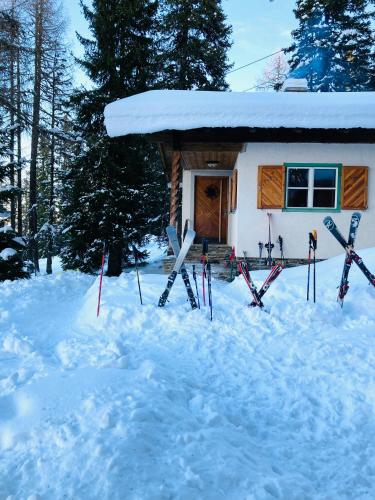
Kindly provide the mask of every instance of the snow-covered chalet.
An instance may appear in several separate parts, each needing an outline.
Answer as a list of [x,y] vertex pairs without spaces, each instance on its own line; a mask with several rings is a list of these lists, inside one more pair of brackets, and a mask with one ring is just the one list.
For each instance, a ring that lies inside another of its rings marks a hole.
[[[149,140],[159,145],[162,159],[170,180],[170,223],[176,225],[180,219],[180,233],[188,226],[197,232],[197,243],[204,237],[215,243],[235,246],[238,256],[245,250],[248,256],[256,257],[258,253],[258,242],[268,240],[268,222],[270,218],[273,243],[281,235],[284,241],[285,256],[294,259],[306,258],[308,233],[315,228],[318,232],[318,256],[326,259],[343,251],[322,224],[325,214],[331,214],[338,225],[346,234],[352,210],[364,212],[355,247],[360,248],[375,246],[375,92],[311,93],[306,91],[302,81],[287,81],[282,92],[264,92],[248,93],[203,91],[154,90],[116,101],[105,108],[105,124],[111,137],[132,134],[145,134]],[[182,214],[178,214],[179,204],[179,190],[182,185]]]

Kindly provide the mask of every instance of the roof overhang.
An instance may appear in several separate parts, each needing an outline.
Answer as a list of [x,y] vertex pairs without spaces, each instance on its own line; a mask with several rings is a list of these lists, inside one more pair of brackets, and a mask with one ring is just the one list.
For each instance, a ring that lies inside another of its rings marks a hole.
[[375,92],[339,93],[282,92],[276,93],[261,92],[251,93],[164,90],[154,90],[119,100],[105,106],[105,123],[108,133],[112,137],[133,134],[143,134],[151,142],[158,143],[163,161],[168,173],[173,151],[180,151],[183,167],[187,169],[196,169],[205,168],[210,160],[217,161],[219,169],[232,170],[238,155],[246,143],[263,142],[298,143],[375,143]]
[[308,92],[259,92],[249,93],[201,91],[155,90],[139,94],[110,103],[105,109],[105,123],[110,137],[132,134],[151,134],[168,130],[186,131],[200,129],[229,129],[254,130],[288,129],[293,130],[372,130],[375,134],[375,92],[312,93]]

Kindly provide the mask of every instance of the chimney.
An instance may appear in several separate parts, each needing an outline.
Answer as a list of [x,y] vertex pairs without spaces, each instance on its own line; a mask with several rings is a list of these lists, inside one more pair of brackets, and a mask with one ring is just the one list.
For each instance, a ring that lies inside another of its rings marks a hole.
[[299,78],[289,78],[284,81],[282,88],[282,91],[287,92],[307,92],[308,90],[308,84],[307,79],[303,78],[297,79]]

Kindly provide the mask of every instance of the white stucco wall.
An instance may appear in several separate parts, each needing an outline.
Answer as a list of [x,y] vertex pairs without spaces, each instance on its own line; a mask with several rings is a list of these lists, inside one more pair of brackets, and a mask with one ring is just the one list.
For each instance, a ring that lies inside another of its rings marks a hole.
[[[238,256],[245,250],[251,256],[258,256],[258,241],[266,242],[268,238],[268,223],[267,212],[272,213],[272,241],[275,245],[275,257],[279,256],[278,246],[276,242],[279,235],[283,236],[285,257],[296,258],[306,258],[308,246],[308,232],[314,229],[318,230],[318,258],[326,258],[342,253],[342,249],[324,226],[322,221],[326,214],[321,212],[284,212],[280,210],[257,210],[257,183],[258,165],[280,165],[284,163],[340,163],[344,165],[369,166],[369,196],[368,209],[362,213],[362,218],[356,241],[356,249],[375,246],[375,144],[300,144],[270,143],[249,143],[245,152],[239,154],[236,166],[238,170],[238,191],[237,212],[230,217],[229,243],[235,245]],[[352,210],[347,210],[331,214],[346,238]]]

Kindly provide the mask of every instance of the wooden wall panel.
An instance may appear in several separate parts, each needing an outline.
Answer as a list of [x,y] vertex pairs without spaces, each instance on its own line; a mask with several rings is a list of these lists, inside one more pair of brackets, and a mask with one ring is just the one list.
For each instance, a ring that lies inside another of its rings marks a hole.
[[257,207],[261,209],[276,209],[284,207],[285,193],[285,167],[282,165],[273,166],[267,165],[267,166],[258,166],[258,186]]
[[231,212],[235,212],[237,208],[237,191],[238,175],[238,171],[239,170],[235,169],[232,174],[230,184],[230,210]]
[[368,205],[368,167],[360,166],[343,166],[342,172],[341,193],[341,208],[349,210],[355,209],[360,210],[365,210]]

